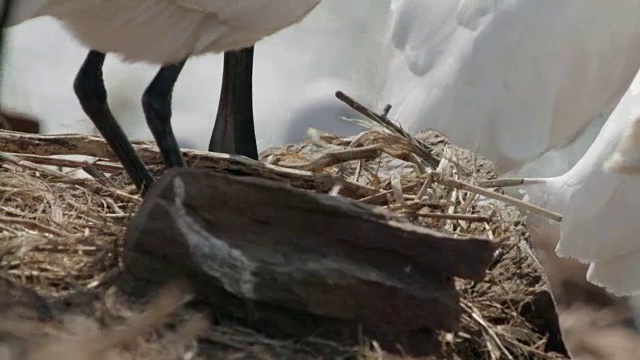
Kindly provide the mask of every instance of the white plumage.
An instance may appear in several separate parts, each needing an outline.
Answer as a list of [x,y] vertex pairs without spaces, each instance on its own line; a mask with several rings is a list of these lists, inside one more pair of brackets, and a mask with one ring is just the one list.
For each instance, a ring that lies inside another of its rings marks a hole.
[[456,0],[394,0],[395,23],[392,38],[396,53],[390,69],[384,100],[394,106],[390,114],[411,129],[433,128],[444,133],[455,143],[470,148],[495,161],[500,172],[508,171],[536,158],[549,149],[562,146],[573,140],[587,125],[613,109],[628,87],[640,65],[640,22],[636,21],[640,10],[640,0],[608,2],[597,0]]
[[[554,246],[550,250],[589,264],[587,279],[616,294],[637,293],[640,288],[640,244],[640,224],[635,217],[640,203],[640,177],[604,172],[601,166],[615,149],[626,131],[633,146],[626,146],[627,156],[640,164],[640,137],[629,126],[640,113],[634,106],[640,99],[632,90],[619,105],[640,67],[640,22],[635,20],[640,11],[640,0],[605,2],[597,0],[485,0],[394,0],[393,4],[394,20],[390,39],[395,50],[381,101],[393,105],[391,116],[410,129],[434,128],[448,136],[453,142],[476,151],[496,162],[499,173],[515,169],[549,151],[570,144],[590,125],[611,114],[597,138],[579,161],[566,173],[557,177],[529,179],[527,189],[527,200],[563,213],[564,219],[560,225],[532,215],[528,222],[533,236]],[[631,88],[640,86],[640,79]]]
[[[215,53],[247,47],[283,28],[300,22],[321,0],[110,0],[70,1],[50,0],[33,4],[28,1],[18,1],[16,13],[26,13],[30,17],[52,16],[62,21],[65,25],[85,46],[103,52],[116,52],[128,61],[146,61],[161,64],[181,61],[190,56],[211,52]],[[29,12],[23,8],[34,9]]]
[[[301,23],[262,40],[255,54],[253,101],[258,148],[262,149],[302,141],[308,126],[347,135],[355,133],[363,129],[339,118],[343,116],[355,117],[350,108],[335,99],[335,90],[342,90],[369,104],[378,101],[376,91],[384,80],[389,48],[385,38],[390,6],[384,2],[372,3],[368,0],[323,0]],[[13,113],[31,114],[42,121],[42,133],[90,133],[95,130],[79,105],[70,85],[87,51],[53,19],[45,17],[35,19],[9,29],[5,38],[6,46],[1,102],[2,108]],[[182,147],[206,150],[217,109],[216,101],[220,93],[222,57],[213,53],[189,59],[172,94],[173,128]],[[107,56],[103,71],[110,107],[129,137],[136,140],[151,140],[152,136],[145,122],[139,99],[145,88],[157,71],[157,67],[144,63],[128,64],[113,56]]]
[[209,149],[244,155],[258,159],[253,119],[252,99],[253,44],[262,38],[302,20],[321,0],[153,0],[100,0],[86,1],[52,0],[32,2],[13,2],[11,25],[32,17],[51,16],[59,20],[83,43],[90,49],[74,81],[74,90],[84,111],[110,145],[138,189],[143,191],[151,185],[153,178],[140,159],[109,109],[102,74],[106,53],[119,53],[125,60],[154,62],[163,65],[143,94],[142,105],[147,122],[159,147],[166,166],[185,166],[184,161],[171,126],[171,99],[174,86],[188,58],[205,53],[226,52],[220,105]]
[[[537,158],[548,150],[565,145],[596,119],[608,115],[626,89],[640,63],[640,24],[632,19],[640,8],[640,0],[627,1],[611,5],[593,0],[490,1],[468,0],[442,1],[395,0],[391,3],[394,17],[389,39],[368,52],[369,62],[378,61],[374,71],[378,71],[388,60],[387,47],[393,47],[392,61],[385,73],[370,73],[369,77],[387,80],[381,96],[373,85],[369,93],[356,94],[377,102],[378,107],[388,103],[393,105],[391,116],[412,130],[433,128],[446,134],[456,143],[473,149],[495,161],[500,172],[511,170]],[[331,104],[329,88],[341,83],[344,91],[348,82],[324,81],[322,102]],[[143,49],[135,44],[148,38],[143,35],[126,40],[132,54]],[[259,139],[265,146],[280,144],[270,135],[267,141]],[[171,56],[148,51],[146,56],[161,59]],[[368,48],[371,44],[354,42],[351,47]],[[118,17],[109,25],[124,29]],[[379,24],[378,36],[382,36],[386,26],[385,22]],[[311,78],[316,69],[310,68],[304,70]],[[260,95],[255,101],[256,111],[260,111]],[[257,132],[260,136],[267,134],[268,126]],[[323,86],[309,83],[309,91]],[[159,50],[172,48],[163,42]],[[208,126],[206,118],[197,127]],[[256,74],[260,66],[265,62],[256,62]],[[190,11],[193,4],[180,11]],[[323,31],[319,23],[315,31]],[[350,55],[345,55],[345,61],[350,61]]]
[[[530,179],[527,187],[525,200],[550,208],[563,214],[564,218],[561,224],[555,224],[536,216],[529,216],[528,225],[531,231],[536,232],[541,238],[561,236],[556,251],[561,256],[574,258],[588,265],[587,280],[617,295],[627,295],[640,293],[640,277],[636,276],[640,271],[640,223],[636,218],[640,205],[640,176],[620,174],[605,171],[602,165],[618,145],[631,124],[640,114],[640,93],[630,90],[620,102],[589,149],[573,168],[562,176],[543,179]],[[640,73],[634,80],[634,84],[640,84]]]
[[607,160],[604,164],[605,171],[610,172],[614,172],[624,174],[633,174],[640,175],[640,115],[634,120],[633,120],[625,130],[624,134],[618,146],[612,155]]

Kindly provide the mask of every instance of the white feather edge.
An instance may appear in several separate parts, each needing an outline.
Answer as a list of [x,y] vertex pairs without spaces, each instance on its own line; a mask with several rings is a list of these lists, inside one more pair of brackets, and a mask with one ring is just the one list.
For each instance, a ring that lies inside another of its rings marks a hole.
[[609,259],[592,263],[589,268],[587,274],[587,280],[594,284],[603,288],[617,296],[628,296],[640,294],[640,276],[636,276],[640,273],[640,250],[636,250],[625,254],[621,256],[613,257]]
[[610,172],[629,175],[640,175],[640,118],[636,118],[632,123],[625,131],[619,144],[616,149],[603,164],[603,170],[606,172]]

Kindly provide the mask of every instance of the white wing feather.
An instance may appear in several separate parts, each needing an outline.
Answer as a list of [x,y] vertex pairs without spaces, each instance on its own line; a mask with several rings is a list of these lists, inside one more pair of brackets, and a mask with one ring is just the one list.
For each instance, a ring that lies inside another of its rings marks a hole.
[[450,0],[405,0],[396,2],[395,13],[394,43],[397,53],[391,66],[385,101],[393,106],[392,115],[408,127],[414,129],[433,128],[446,134],[454,142],[473,149],[495,161],[500,171],[508,171],[536,158],[547,150],[567,144],[603,113],[609,114],[623,95],[640,65],[640,23],[634,19],[640,11],[640,0],[611,3],[598,0],[505,0],[501,1],[481,0],[454,1]]
[[311,10],[317,6],[320,0],[176,0],[178,5],[204,12],[214,14],[222,21],[227,23],[235,27],[244,28],[260,31],[276,31],[302,20]]
[[[640,201],[640,177],[636,175],[623,175],[604,171],[602,164],[620,141],[627,128],[640,111],[640,96],[630,91],[621,101],[588,151],[572,170],[561,177],[572,184],[567,190],[571,192],[567,205],[563,210],[564,219],[561,225],[561,237],[556,250],[560,256],[575,258],[584,263],[592,263],[587,276],[588,280],[607,289],[617,295],[626,295],[640,292],[640,277],[636,275],[640,269],[640,222],[637,218]],[[634,81],[635,85],[640,82],[640,73]]]
[[603,287],[612,293],[618,296],[624,296],[635,295],[640,292],[640,277],[636,276],[640,273],[640,250],[635,250],[619,256],[600,261],[593,262],[589,267],[587,274],[587,280],[596,285]]
[[[250,46],[263,38],[300,21],[318,4],[320,0],[122,0],[93,0],[89,1],[49,0],[32,16],[52,16],[63,22],[67,28],[87,47],[104,52],[117,53],[129,61],[141,61],[164,64],[177,62],[194,55],[238,49]],[[33,8],[24,6],[26,15]],[[27,0],[17,4],[30,4]]]

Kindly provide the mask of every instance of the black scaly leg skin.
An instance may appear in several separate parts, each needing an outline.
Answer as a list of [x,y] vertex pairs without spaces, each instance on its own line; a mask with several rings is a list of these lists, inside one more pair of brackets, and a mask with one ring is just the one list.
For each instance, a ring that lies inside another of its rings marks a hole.
[[236,51],[225,52],[222,86],[217,115],[215,124],[209,146],[209,151],[243,155],[256,160],[258,159],[258,154],[255,133],[252,102],[252,77],[254,48],[250,47]]
[[119,159],[138,190],[144,193],[153,182],[153,178],[148,170],[133,148],[126,135],[115,119],[107,103],[107,95],[102,76],[102,68],[106,54],[91,50],[88,54],[77,75],[74,82],[74,90],[84,111],[94,124]]
[[186,61],[185,59],[179,63],[165,66],[161,68],[145,91],[142,98],[142,104],[147,122],[161,152],[163,158],[167,166],[172,167],[185,167],[184,160],[171,126],[171,117],[172,115],[171,104],[173,88]]

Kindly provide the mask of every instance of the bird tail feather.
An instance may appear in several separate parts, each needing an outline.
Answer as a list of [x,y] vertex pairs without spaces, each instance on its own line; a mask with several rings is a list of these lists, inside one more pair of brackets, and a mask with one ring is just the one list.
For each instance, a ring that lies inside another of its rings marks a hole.
[[618,296],[624,296],[640,294],[640,249],[622,255],[594,262],[590,266],[587,273],[587,280],[595,285],[603,287],[608,291]]

